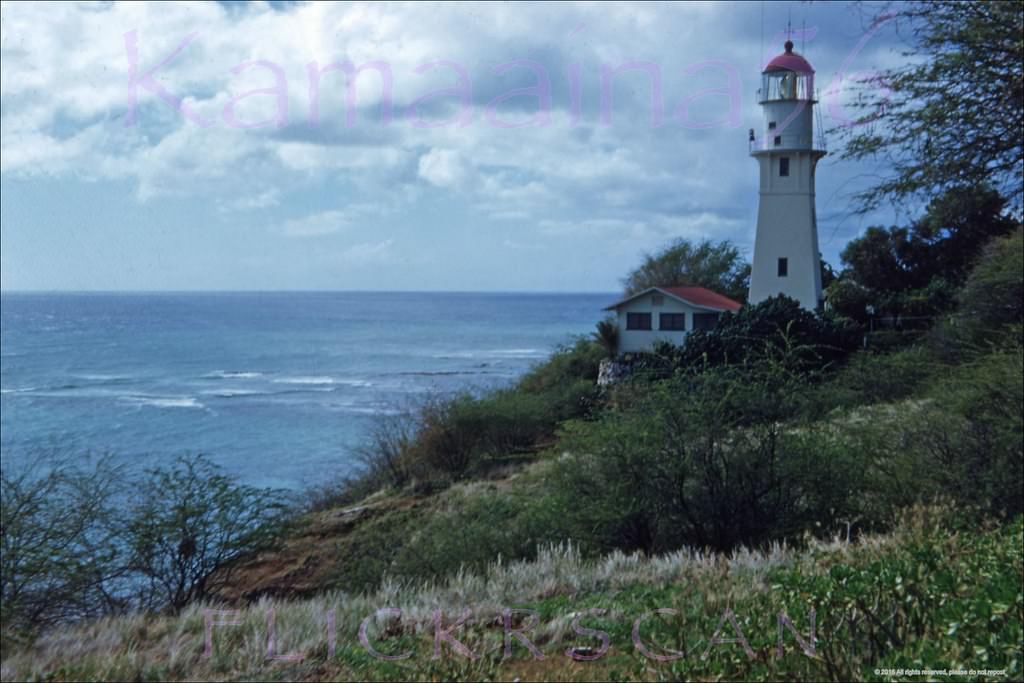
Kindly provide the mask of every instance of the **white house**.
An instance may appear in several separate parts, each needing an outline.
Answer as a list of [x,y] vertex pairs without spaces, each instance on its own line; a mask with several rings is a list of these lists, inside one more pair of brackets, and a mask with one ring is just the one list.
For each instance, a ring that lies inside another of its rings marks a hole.
[[822,305],[821,273],[815,210],[815,174],[817,162],[827,153],[814,142],[814,72],[807,60],[793,51],[793,43],[787,40],[784,53],[772,59],[762,72],[762,85],[758,93],[763,113],[763,129],[759,140],[751,129],[751,155],[758,161],[760,173],[759,207],[749,297],[749,303],[755,304],[771,296],[784,294],[798,301],[805,309],[814,310]]
[[604,309],[616,311],[619,334],[619,352],[649,351],[658,341],[666,341],[679,346],[691,330],[713,328],[721,314],[727,311],[734,312],[742,308],[739,303],[703,287],[687,286],[683,287],[654,287],[633,295]]

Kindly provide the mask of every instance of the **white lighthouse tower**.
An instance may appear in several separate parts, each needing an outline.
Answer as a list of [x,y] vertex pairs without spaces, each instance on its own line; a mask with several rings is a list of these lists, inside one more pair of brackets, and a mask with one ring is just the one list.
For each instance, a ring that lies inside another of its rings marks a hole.
[[817,163],[827,152],[815,148],[813,134],[814,108],[813,68],[803,57],[793,51],[793,43],[787,40],[784,53],[771,60],[763,71],[759,100],[764,116],[762,135],[757,141],[751,129],[751,155],[758,161],[760,172],[759,207],[749,299],[752,304],[778,294],[784,294],[800,302],[803,308],[815,311],[822,303],[821,276],[815,210],[815,169]]

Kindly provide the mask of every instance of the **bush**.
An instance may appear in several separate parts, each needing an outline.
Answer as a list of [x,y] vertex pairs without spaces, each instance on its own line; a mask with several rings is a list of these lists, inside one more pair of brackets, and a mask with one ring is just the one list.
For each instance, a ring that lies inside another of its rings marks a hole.
[[537,366],[521,379],[516,386],[479,397],[467,393],[449,397],[433,396],[401,415],[382,418],[359,453],[365,467],[361,475],[346,481],[336,490],[318,495],[321,506],[336,501],[352,502],[355,498],[387,485],[402,486],[413,481],[436,490],[435,483],[451,482],[485,470],[497,462],[534,452],[553,437],[557,425],[563,420],[588,416],[597,398],[596,378],[603,351],[598,343],[581,337],[573,345],[562,347],[547,361]]
[[979,327],[995,329],[1024,322],[1024,232],[1019,227],[1013,234],[994,240],[986,246],[978,263],[971,272],[959,297],[960,315],[974,320]]
[[986,246],[977,264],[970,274],[958,297],[958,307],[951,321],[939,327],[932,336],[937,346],[947,357],[960,358],[975,356],[995,348],[1024,345],[1024,232],[1019,229],[1010,235],[995,239]]
[[235,485],[202,456],[180,458],[173,467],[153,469],[140,477],[108,456],[96,460],[61,458],[17,472],[5,465],[2,474],[2,613],[5,638],[18,633],[30,635],[53,624],[141,608],[181,607],[191,601],[207,598],[230,577],[230,564],[245,554],[265,548],[279,531],[285,508],[270,491]]
[[598,377],[600,362],[605,356],[603,348],[594,341],[579,337],[573,344],[560,347],[547,361],[536,366],[521,379],[516,387],[522,391],[535,394],[542,393],[571,384],[583,381],[594,383]]
[[149,606],[168,605],[177,610],[194,601],[206,599],[230,581],[232,564],[245,555],[265,549],[275,541],[281,529],[284,507],[279,497],[269,491],[237,484],[221,474],[218,467],[200,455],[179,457],[172,469],[154,468],[135,486],[137,493],[130,505],[125,537],[130,551],[129,567],[146,580],[149,590],[143,601]]
[[420,429],[406,451],[410,469],[421,477],[435,471],[458,478],[487,467],[491,462],[506,457],[535,452],[542,442],[553,437],[555,426],[562,420],[579,415],[582,411],[584,398],[593,392],[594,386],[585,379],[538,393],[530,393],[514,389],[500,391],[481,399],[466,395],[450,399],[439,399],[425,405],[420,414]]
[[116,525],[112,507],[123,492],[123,472],[109,456],[100,458],[90,466],[67,459],[33,455],[34,464],[20,471],[6,463],[0,472],[0,584],[2,588],[2,626],[5,636],[44,628],[59,622],[98,616],[118,611],[124,607],[124,601],[113,596],[115,582],[121,574],[121,547],[116,538]]
[[[457,574],[460,570],[483,569],[500,558],[508,561],[535,557],[538,545],[566,538],[545,475],[544,464],[536,470],[528,469],[518,474],[515,487],[482,481],[451,484],[444,491],[429,490],[430,497],[412,501],[405,497],[378,500],[352,528],[336,540],[331,552],[335,558],[327,584],[331,589],[349,592],[370,590],[379,586],[384,576],[406,580],[438,580]],[[422,484],[416,483],[408,491],[419,494]]]
[[817,415],[823,415],[836,408],[895,401],[909,397],[920,390],[943,366],[927,346],[915,346],[891,353],[857,352],[824,383],[813,389],[814,399],[809,403]]
[[952,492],[965,503],[982,507],[993,514],[1014,516],[1024,513],[1024,408],[1024,360],[1018,348],[988,356],[958,368],[957,372],[939,381],[929,393],[934,405],[923,413],[914,433],[920,440],[920,455],[926,459],[938,488]]
[[498,561],[534,560],[539,546],[561,539],[562,524],[552,513],[549,499],[542,495],[532,496],[525,492],[500,493],[496,491],[481,492],[472,490],[455,501],[445,502],[455,508],[433,516],[398,550],[388,572],[407,578],[438,580],[464,572],[481,571]]
[[1024,366],[1019,351],[992,355],[937,376],[918,399],[856,411],[834,422],[833,436],[822,447],[823,458],[836,452],[857,460],[867,477],[859,511],[868,523],[876,525],[899,509],[918,502],[929,503],[940,497],[952,497],[959,505],[973,507],[987,514],[1011,516],[1024,513],[1024,431],[1020,417],[1024,408]]
[[631,379],[642,383],[666,379],[676,374],[726,366],[757,366],[765,363],[784,362],[791,371],[812,375],[836,365],[860,346],[860,333],[852,321],[830,315],[812,313],[802,308],[798,302],[780,294],[755,305],[747,305],[736,313],[725,313],[711,331],[696,330],[689,333],[680,347],[664,341],[656,344],[650,352],[625,354],[622,359],[631,367]]
[[608,358],[613,360],[618,356],[620,344],[620,337],[618,323],[615,317],[609,317],[597,323],[595,332],[593,333],[594,339],[601,347]]
[[[948,511],[931,520],[920,510],[912,510],[900,525],[901,543],[876,557],[838,562],[819,572],[798,568],[779,570],[771,579],[774,610],[766,611],[773,616],[784,608],[790,615],[807,610],[809,599],[815,611],[819,638],[816,657],[776,660],[782,670],[749,679],[774,680],[870,680],[870,671],[879,667],[911,669],[932,662],[970,662],[971,668],[1004,670],[1010,678],[1020,675],[1022,631],[1021,593],[1022,527],[1020,519],[993,530],[959,520]],[[782,669],[789,661],[818,669],[812,673],[801,675]],[[683,678],[702,677],[688,671],[677,673]],[[775,632],[744,625],[748,631]],[[740,678],[746,672],[738,666]]]
[[844,319],[810,312],[800,307],[799,302],[779,294],[757,304],[743,307],[738,312],[724,314],[714,329],[707,331],[695,331],[690,333],[672,361],[675,367],[712,367],[731,364],[755,363],[772,356],[784,355],[794,369],[805,371],[821,369],[842,359],[859,346],[860,336],[850,322]]
[[558,487],[564,496],[563,513],[574,527],[574,535],[600,551],[615,548],[653,553],[689,545],[725,550],[741,545],[759,545],[821,526],[828,530],[846,515],[856,488],[856,466],[852,462],[820,459],[812,429],[782,423],[804,411],[807,380],[778,363],[768,363],[755,367],[721,367],[654,384],[628,410],[607,414],[595,423],[569,423],[563,433],[557,470]]

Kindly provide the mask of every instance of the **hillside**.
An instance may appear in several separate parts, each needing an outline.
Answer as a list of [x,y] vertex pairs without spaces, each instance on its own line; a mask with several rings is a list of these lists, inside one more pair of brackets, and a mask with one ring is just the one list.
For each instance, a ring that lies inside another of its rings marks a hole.
[[[956,307],[925,330],[893,330],[863,338],[848,318],[805,311],[783,296],[745,307],[706,332],[693,332],[684,346],[619,357],[632,368],[628,379],[609,387],[596,386],[598,364],[609,352],[596,340],[578,339],[507,389],[484,395],[433,396],[411,412],[381,421],[361,455],[367,468],[357,477],[312,493],[284,519],[260,492],[236,486],[199,458],[143,479],[144,505],[124,512],[97,504],[94,482],[116,485],[103,471],[65,480],[113,524],[89,527],[89,534],[113,531],[101,563],[76,550],[71,568],[47,554],[17,552],[19,538],[79,539],[75,528],[46,526],[67,516],[47,495],[17,499],[19,479],[5,483],[5,529],[4,680],[253,679],[310,680],[589,680],[593,679],[854,680],[900,677],[886,670],[966,670],[948,679],[977,679],[980,669],[1019,679],[1022,664],[1024,459],[1020,230],[992,243],[959,293]],[[509,613],[509,628],[529,631],[544,660],[512,634],[513,656],[503,657],[504,609],[536,611]],[[649,658],[633,642],[635,619],[660,608],[637,627],[653,651],[686,653],[670,662]],[[442,632],[469,609],[459,636],[441,639],[441,658],[431,658],[436,618]],[[360,641],[361,621],[383,608],[403,611],[382,614]],[[774,657],[781,611],[788,655]],[[371,655],[367,642],[391,654],[408,651],[410,657],[388,660]],[[267,652],[301,652],[301,661],[274,660]],[[19,500],[47,506],[38,520]],[[481,657],[462,656],[454,638]],[[808,641],[813,609],[817,641]],[[90,589],[85,600],[69,589]]]
[[[1021,522],[990,527],[979,533],[949,532],[960,523],[950,509],[916,508],[888,534],[867,536],[855,541],[813,542],[800,553],[780,544],[764,551],[711,554],[685,550],[650,558],[619,553],[587,561],[570,545],[543,549],[536,561],[493,564],[483,573],[462,573],[440,583],[385,582],[379,590],[361,596],[334,592],[302,600],[263,599],[231,614],[194,604],[177,616],[138,615],[104,620],[41,638],[32,648],[4,658],[3,680],[612,680],[717,679],[742,680],[885,680],[884,669],[994,669],[993,675],[943,676],[943,680],[1013,680],[1020,676],[1024,529]],[[431,659],[435,610],[439,609],[448,628],[464,609],[472,615],[452,635],[480,658],[471,661],[444,644],[441,659]],[[503,656],[503,609],[535,610],[538,626],[530,629],[526,612],[513,612],[512,627],[523,630],[545,658],[539,661],[516,639],[510,658]],[[384,654],[410,653],[409,658],[388,662],[372,657],[359,640],[360,622],[384,606],[403,610],[399,620],[385,614],[367,627],[367,642]],[[652,655],[676,649],[686,655],[671,662],[658,662],[639,652],[631,636],[635,620],[657,609],[677,611],[652,615],[641,623],[641,644]],[[268,617],[274,613],[274,653],[298,654],[302,661],[273,661],[268,658]],[[777,656],[780,611],[790,619],[794,630],[785,629],[782,656]],[[211,656],[204,655],[206,618],[238,623],[210,627]],[[333,613],[336,641],[328,642],[327,614]],[[607,632],[608,652],[601,655],[601,635],[585,628]],[[816,637],[810,654],[811,609]]]

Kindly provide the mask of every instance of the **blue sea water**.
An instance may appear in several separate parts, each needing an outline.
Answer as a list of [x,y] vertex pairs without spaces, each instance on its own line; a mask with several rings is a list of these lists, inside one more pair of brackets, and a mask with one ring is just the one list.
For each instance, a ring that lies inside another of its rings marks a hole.
[[250,484],[298,489],[353,471],[353,453],[376,417],[396,411],[427,392],[477,391],[507,385],[574,336],[589,333],[614,295],[568,294],[279,292],[271,293],[4,293],[0,298],[0,442],[4,461],[38,457],[44,453],[109,453],[148,465],[165,462],[180,454],[204,452],[234,476]]

